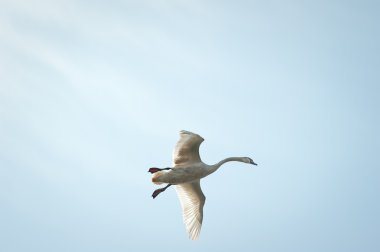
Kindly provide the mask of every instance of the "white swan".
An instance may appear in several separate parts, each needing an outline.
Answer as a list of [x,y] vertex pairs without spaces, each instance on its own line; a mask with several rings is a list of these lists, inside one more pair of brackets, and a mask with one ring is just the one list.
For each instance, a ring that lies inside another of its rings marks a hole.
[[214,165],[208,165],[202,162],[199,155],[199,146],[204,140],[202,137],[191,132],[182,130],[180,133],[180,138],[175,147],[173,153],[173,168],[150,168],[148,172],[153,173],[152,182],[156,184],[168,183],[166,187],[155,190],[151,197],[156,198],[158,194],[166,190],[170,185],[175,185],[176,189],[181,205],[183,212],[183,219],[190,239],[194,240],[198,239],[200,233],[203,217],[203,207],[206,199],[200,187],[200,179],[209,175],[217,170],[223,164],[230,161],[237,161],[257,165],[251,158],[245,157],[231,157],[223,160]]

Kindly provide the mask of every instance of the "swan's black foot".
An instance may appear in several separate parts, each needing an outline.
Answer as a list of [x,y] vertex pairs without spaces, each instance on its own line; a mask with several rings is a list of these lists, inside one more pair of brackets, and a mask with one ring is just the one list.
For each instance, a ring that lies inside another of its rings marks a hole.
[[153,199],[157,197],[160,193],[164,191],[162,187],[161,189],[158,189],[154,191],[152,195]]
[[152,195],[153,199],[157,197],[160,193],[165,191],[170,185],[171,187],[171,184],[168,184],[166,187],[162,188],[160,188],[154,191]]
[[152,174],[157,172],[161,170],[158,168],[151,168],[147,171],[151,173],[152,173]]
[[154,168],[151,168],[147,171],[153,174],[154,173],[159,172],[157,171],[168,170],[172,169],[170,168],[166,168],[160,169],[162,168],[158,168],[152,167]]

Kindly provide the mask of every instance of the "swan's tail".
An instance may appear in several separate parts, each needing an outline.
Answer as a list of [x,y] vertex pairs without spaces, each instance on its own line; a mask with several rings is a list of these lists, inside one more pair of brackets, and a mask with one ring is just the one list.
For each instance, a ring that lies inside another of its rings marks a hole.
[[163,173],[167,173],[163,171],[159,171],[154,173],[153,172],[152,178],[152,182],[157,185],[163,184],[163,183],[160,179],[161,176],[165,174]]

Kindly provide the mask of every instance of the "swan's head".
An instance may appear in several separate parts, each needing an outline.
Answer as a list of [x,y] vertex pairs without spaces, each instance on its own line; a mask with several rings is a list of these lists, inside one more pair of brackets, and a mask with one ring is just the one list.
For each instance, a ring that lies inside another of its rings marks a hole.
[[246,164],[247,163],[254,165],[257,165],[252,159],[248,157],[244,157],[243,160]]

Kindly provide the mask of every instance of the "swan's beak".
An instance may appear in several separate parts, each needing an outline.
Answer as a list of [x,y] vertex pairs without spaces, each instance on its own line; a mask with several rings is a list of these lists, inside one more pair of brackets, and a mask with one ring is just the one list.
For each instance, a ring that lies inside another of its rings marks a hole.
[[257,164],[252,160],[251,159],[250,164],[256,165],[257,167]]

